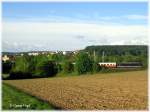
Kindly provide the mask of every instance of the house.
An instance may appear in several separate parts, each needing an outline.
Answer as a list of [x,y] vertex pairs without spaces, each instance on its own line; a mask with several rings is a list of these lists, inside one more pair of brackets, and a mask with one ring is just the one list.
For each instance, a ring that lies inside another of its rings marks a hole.
[[68,53],[65,51],[63,51],[63,55],[66,55]]
[[9,57],[6,55],[5,54],[2,58],[3,61],[5,62],[9,60]]
[[39,53],[35,53],[37,52],[33,53],[28,53],[29,56],[35,56],[39,55]]

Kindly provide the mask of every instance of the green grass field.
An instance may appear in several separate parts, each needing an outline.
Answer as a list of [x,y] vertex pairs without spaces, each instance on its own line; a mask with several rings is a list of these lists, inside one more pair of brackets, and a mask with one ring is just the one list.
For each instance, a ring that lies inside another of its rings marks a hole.
[[23,92],[22,92],[19,90],[15,88],[5,84],[2,84],[2,109],[5,110],[30,110],[34,109],[32,110],[38,110],[51,109],[49,110],[53,109],[55,109],[51,106],[46,102],[41,101],[38,99]]

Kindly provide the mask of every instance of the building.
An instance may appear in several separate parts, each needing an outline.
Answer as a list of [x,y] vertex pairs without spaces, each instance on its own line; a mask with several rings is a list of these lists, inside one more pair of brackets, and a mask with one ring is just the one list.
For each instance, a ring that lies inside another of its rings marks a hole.
[[9,57],[6,55],[5,54],[2,58],[3,61],[5,62],[9,60]]
[[39,55],[39,53],[28,53],[29,56],[35,56]]
[[63,51],[63,55],[66,55],[68,53],[65,51]]

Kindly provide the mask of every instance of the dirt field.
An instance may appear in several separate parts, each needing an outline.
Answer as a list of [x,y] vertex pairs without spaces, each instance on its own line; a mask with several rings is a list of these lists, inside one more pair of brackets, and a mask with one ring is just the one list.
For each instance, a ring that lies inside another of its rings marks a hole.
[[111,110],[115,109],[119,110],[126,109],[137,109],[135,110],[142,109],[147,109],[148,101],[148,75],[147,71],[136,71],[134,72],[115,73],[105,74],[99,74],[95,75],[66,77],[48,78],[34,79],[16,80],[12,80],[2,81],[5,83],[9,84],[18,88],[28,93],[38,97],[49,102],[54,105],[63,109],[104,109]]

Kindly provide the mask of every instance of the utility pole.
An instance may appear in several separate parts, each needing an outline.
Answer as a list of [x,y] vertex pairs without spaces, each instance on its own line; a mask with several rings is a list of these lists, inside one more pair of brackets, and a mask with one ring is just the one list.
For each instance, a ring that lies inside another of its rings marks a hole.
[[96,61],[96,56],[95,49],[93,54],[94,58],[94,61]]
[[104,58],[105,54],[104,55],[105,52],[103,50],[102,55],[102,62],[104,62]]

